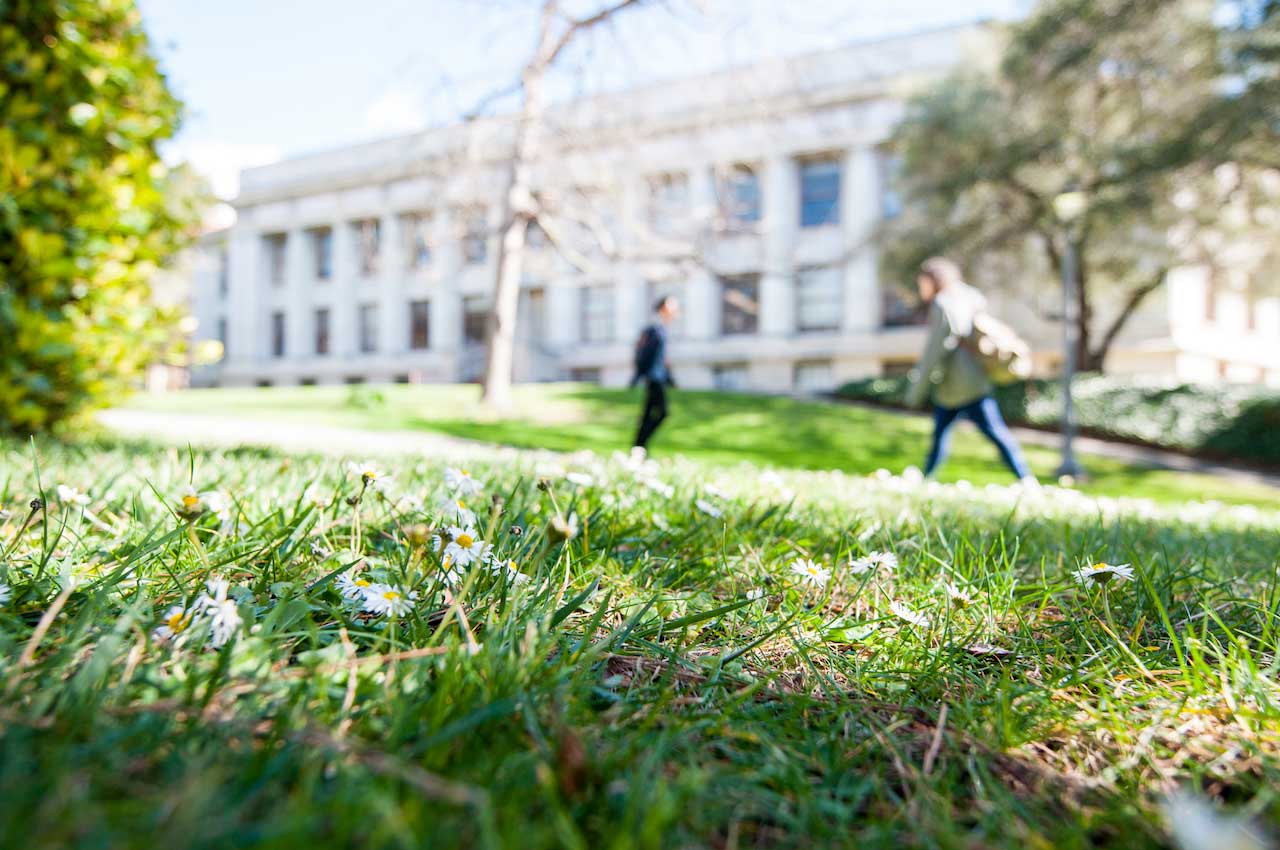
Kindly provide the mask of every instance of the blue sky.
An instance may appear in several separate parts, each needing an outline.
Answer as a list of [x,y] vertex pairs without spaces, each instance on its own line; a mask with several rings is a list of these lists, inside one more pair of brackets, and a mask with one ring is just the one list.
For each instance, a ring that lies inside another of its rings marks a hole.
[[[239,167],[448,123],[512,81],[532,44],[538,0],[184,0],[139,0],[145,23],[175,90],[187,102],[188,120],[168,152],[170,159],[188,159],[210,177],[220,195],[234,195]],[[582,43],[556,82],[559,95],[619,88],[763,59],[829,48],[857,40],[984,18],[1011,18],[1026,10],[1027,0],[656,0]],[[582,10],[599,4],[600,0],[564,0],[568,8]]]

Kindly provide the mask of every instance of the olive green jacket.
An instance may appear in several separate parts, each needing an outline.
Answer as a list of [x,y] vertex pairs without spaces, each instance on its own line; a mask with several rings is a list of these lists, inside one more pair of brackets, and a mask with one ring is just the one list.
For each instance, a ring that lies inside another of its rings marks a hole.
[[935,298],[930,308],[929,331],[924,353],[912,373],[906,400],[911,407],[918,407],[929,397],[939,406],[953,409],[966,406],[991,393],[993,386],[984,369],[973,353],[958,343],[972,333],[974,316],[986,307],[985,298],[975,289],[958,281],[950,285]]

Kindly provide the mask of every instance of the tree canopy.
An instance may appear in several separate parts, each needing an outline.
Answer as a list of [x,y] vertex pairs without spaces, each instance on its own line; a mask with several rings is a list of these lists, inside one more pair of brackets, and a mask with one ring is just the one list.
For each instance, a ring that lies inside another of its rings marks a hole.
[[[914,279],[913,268],[927,255],[944,252],[981,271],[984,284],[1058,287],[1065,248],[1076,251],[1080,318],[1078,359],[1084,369],[1100,370],[1111,344],[1143,301],[1162,285],[1171,266],[1204,260],[1207,231],[1221,226],[1216,212],[1237,201],[1251,211],[1267,190],[1251,173],[1215,170],[1232,159],[1232,150],[1206,145],[1206,116],[1224,113],[1233,96],[1223,83],[1230,73],[1213,4],[1202,0],[1046,0],[1029,18],[1001,33],[1001,56],[991,67],[970,67],[913,98],[891,144],[901,158],[904,214],[888,225],[884,273],[897,280]],[[1055,211],[1055,197],[1076,190],[1088,201],[1082,216],[1068,227]]]

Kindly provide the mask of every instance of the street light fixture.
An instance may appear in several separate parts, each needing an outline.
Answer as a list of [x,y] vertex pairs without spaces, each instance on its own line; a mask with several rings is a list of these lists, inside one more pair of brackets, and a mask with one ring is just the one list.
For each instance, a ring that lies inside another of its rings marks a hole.
[[1053,198],[1052,208],[1060,226],[1063,245],[1061,268],[1063,287],[1064,356],[1062,376],[1063,385],[1062,440],[1062,461],[1055,475],[1060,479],[1077,480],[1084,472],[1075,458],[1073,444],[1076,428],[1073,404],[1072,383],[1077,365],[1076,356],[1079,339],[1079,307],[1077,293],[1077,261],[1074,236],[1077,224],[1087,209],[1088,199],[1084,192],[1072,187]]

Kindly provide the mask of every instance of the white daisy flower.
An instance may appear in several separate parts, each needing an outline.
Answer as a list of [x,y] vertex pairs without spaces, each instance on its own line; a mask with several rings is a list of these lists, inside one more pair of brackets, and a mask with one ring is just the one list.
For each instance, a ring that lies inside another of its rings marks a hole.
[[490,562],[489,567],[490,571],[498,575],[505,575],[508,580],[514,584],[522,584],[526,583],[530,580],[529,576],[520,571],[518,564],[513,560],[509,559],[504,561],[495,560]]
[[164,616],[162,625],[154,630],[153,635],[157,641],[164,642],[173,641],[180,642],[191,625],[195,616],[194,612],[187,609],[180,605],[174,605],[167,610]]
[[548,529],[548,533],[553,542],[559,542],[572,540],[578,535],[578,515],[574,513],[569,516],[557,515],[551,519]]
[[397,618],[411,611],[415,602],[415,594],[407,594],[399,589],[383,583],[375,583],[364,592],[364,611],[371,613],[392,618]]
[[353,575],[349,573],[344,573],[337,578],[335,584],[340,594],[347,600],[357,600],[362,598],[367,590],[373,586],[373,582],[361,575]]
[[873,552],[861,558],[851,561],[849,565],[851,572],[856,575],[864,574],[879,569],[891,572],[897,568],[898,564],[897,556],[890,552]]
[[225,598],[207,607],[206,612],[210,628],[209,645],[214,648],[219,648],[229,642],[243,623],[243,619],[234,600]]
[[890,609],[895,616],[913,625],[923,628],[928,626],[930,621],[928,617],[922,613],[915,611],[903,603],[896,601],[890,602]]
[[316,484],[311,484],[305,490],[303,496],[304,502],[319,510],[328,507],[331,503],[331,492],[323,488]]
[[384,472],[376,465],[367,461],[361,462],[348,462],[347,469],[352,476],[357,477],[367,486],[374,489],[381,489],[390,483],[392,476]]
[[445,481],[450,490],[462,496],[477,494],[483,490],[484,483],[472,477],[468,470],[457,468],[447,468],[445,474]]
[[450,588],[455,587],[461,583],[465,577],[464,573],[454,564],[452,559],[447,555],[442,558],[443,580]]
[[452,526],[449,530],[449,542],[445,548],[445,555],[449,557],[453,563],[460,567],[469,566],[472,562],[486,560],[492,547],[480,539],[474,528],[470,527]]
[[640,480],[642,484],[654,492],[663,497],[669,499],[674,495],[674,487],[663,482],[655,478],[646,477]]
[[750,601],[756,601],[765,598],[765,590],[762,588],[752,588],[746,592],[745,598]]
[[0,581],[0,606],[8,603],[12,596],[12,590],[7,583]]
[[438,502],[437,513],[445,521],[455,523],[462,526],[473,526],[476,521],[476,513],[468,508],[463,500],[454,496],[446,496]]
[[1129,564],[1114,565],[1098,562],[1084,567],[1072,574],[1082,585],[1091,586],[1105,585],[1114,579],[1124,582],[1134,580],[1134,569]]
[[948,581],[945,586],[946,593],[952,604],[961,608],[967,607],[973,603],[973,599],[966,589]]
[[700,511],[714,518],[718,518],[722,517],[722,511],[715,505],[709,501],[704,499],[697,499],[694,504]]
[[422,511],[424,507],[424,502],[422,498],[413,494],[405,493],[398,498],[395,503],[395,510],[402,512]]
[[86,506],[90,503],[90,497],[76,488],[60,484],[56,488],[58,500],[65,505]]
[[570,472],[565,475],[565,479],[576,486],[586,488],[593,486],[595,482],[594,478],[590,475],[585,473]]
[[708,484],[703,487],[704,492],[708,495],[714,498],[723,500],[728,498],[727,494],[722,490],[710,484]]
[[179,515],[185,518],[194,518],[204,513],[206,509],[203,499],[194,486],[188,485],[179,497],[177,511]]
[[800,577],[801,582],[815,587],[822,587],[826,585],[830,577],[830,570],[817,564],[810,559],[802,558],[791,561],[790,568],[792,572]]

